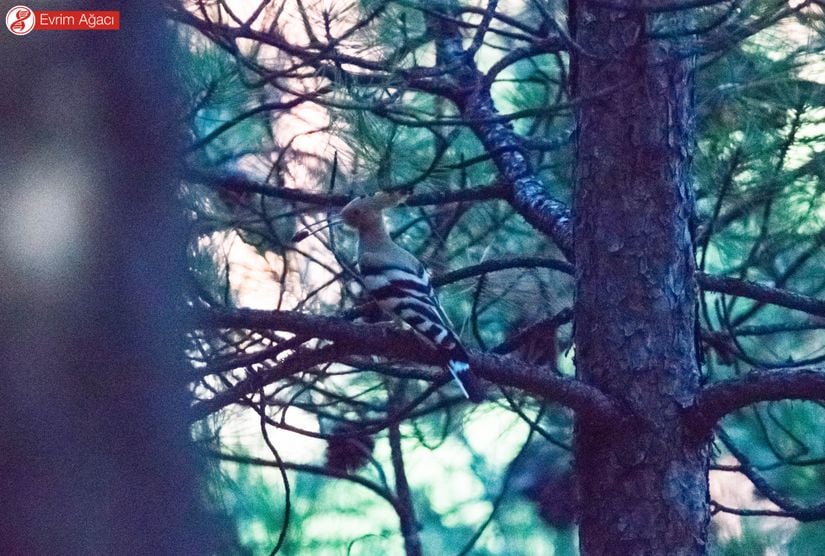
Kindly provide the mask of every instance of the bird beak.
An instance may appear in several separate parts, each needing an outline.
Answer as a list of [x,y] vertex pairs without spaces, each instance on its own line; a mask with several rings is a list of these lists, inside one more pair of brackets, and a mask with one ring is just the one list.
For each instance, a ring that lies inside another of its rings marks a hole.
[[335,216],[312,224],[300,229],[293,235],[292,240],[293,243],[299,243],[310,236],[330,227],[340,224],[343,220],[340,216]]

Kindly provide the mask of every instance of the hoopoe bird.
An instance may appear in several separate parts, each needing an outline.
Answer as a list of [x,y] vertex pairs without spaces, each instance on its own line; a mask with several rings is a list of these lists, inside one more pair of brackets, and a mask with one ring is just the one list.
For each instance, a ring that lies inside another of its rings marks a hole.
[[339,216],[323,222],[312,230],[306,228],[295,234],[293,240],[297,242],[326,228],[342,222],[358,232],[358,269],[363,283],[367,291],[382,311],[398,318],[410,326],[429,343],[444,355],[445,365],[467,398],[476,403],[483,401],[483,389],[479,381],[470,368],[468,354],[453,330],[431,284],[430,275],[425,266],[413,255],[396,244],[387,232],[382,210],[396,206],[407,196],[393,193],[378,193],[372,196],[357,198],[347,204],[340,212]]

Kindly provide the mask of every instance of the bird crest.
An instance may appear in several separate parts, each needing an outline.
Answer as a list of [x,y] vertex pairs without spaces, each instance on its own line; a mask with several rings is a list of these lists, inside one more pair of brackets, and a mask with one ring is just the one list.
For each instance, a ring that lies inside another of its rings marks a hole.
[[377,212],[386,209],[395,207],[402,203],[409,197],[409,193],[398,191],[380,191],[373,194],[358,197],[349,202],[342,210],[342,214],[349,208],[355,207],[364,210]]
[[378,192],[372,195],[357,198],[349,202],[340,212],[340,217],[345,224],[354,228],[359,229],[374,227],[382,224],[382,210],[394,207],[401,203],[409,195],[398,192]]
[[358,228],[381,222],[383,210],[397,206],[402,203],[409,197],[409,192],[395,191],[380,191],[376,193],[355,198],[342,208],[339,214],[319,222],[312,226],[308,226],[299,230],[292,238],[293,242],[297,243],[322,230],[343,222],[351,227]]

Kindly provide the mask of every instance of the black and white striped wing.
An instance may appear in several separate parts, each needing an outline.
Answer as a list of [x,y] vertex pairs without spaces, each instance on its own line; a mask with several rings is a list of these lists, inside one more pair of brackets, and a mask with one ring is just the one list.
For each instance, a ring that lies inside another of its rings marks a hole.
[[423,264],[416,260],[413,265],[396,262],[388,263],[366,254],[359,260],[359,267],[363,281],[369,293],[383,310],[395,315],[412,327],[435,347],[444,352],[448,360],[448,367],[467,397],[474,401],[481,401],[480,388],[474,376],[470,373],[467,353],[453,332],[446,316],[438,301],[431,284],[429,274]]
[[397,316],[412,327],[436,347],[449,350],[455,342],[449,326],[444,317],[433,290],[426,269],[420,264],[413,268],[397,264],[381,264],[362,256],[359,266],[362,278],[368,291],[382,309]]

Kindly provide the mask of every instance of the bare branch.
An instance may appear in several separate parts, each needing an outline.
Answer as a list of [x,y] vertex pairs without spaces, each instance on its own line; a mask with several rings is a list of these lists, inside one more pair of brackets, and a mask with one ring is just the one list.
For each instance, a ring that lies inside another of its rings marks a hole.
[[473,61],[462,48],[462,37],[458,26],[440,18],[433,17],[428,20],[430,31],[436,39],[438,67],[455,68],[452,73],[456,82],[456,91],[452,98],[461,117],[478,138],[490,155],[504,181],[510,189],[509,202],[528,222],[551,237],[568,259],[572,259],[572,228],[569,208],[562,202],[548,195],[545,187],[532,167],[522,144],[509,122],[500,118],[491,96],[489,81],[478,69]]
[[593,5],[600,7],[614,9],[620,11],[644,11],[652,13],[671,12],[700,8],[711,6],[724,2],[726,0],[644,0],[640,2],[630,2],[599,0],[592,0]]
[[[332,341],[332,345],[314,350],[300,350],[274,368],[262,371],[208,400],[197,403],[192,409],[192,420],[201,419],[276,381],[319,364],[345,361],[353,355],[371,355],[403,360],[425,365],[439,365],[438,355],[412,332],[384,325],[369,325],[355,324],[339,317],[328,317],[283,311],[227,310],[214,310],[198,314],[201,327],[276,330]],[[478,377],[498,385],[515,387],[542,399],[567,406],[577,412],[581,418],[602,423],[616,423],[622,419],[622,413],[612,399],[599,390],[576,379],[554,375],[551,368],[534,366],[511,357],[471,352],[470,363]],[[449,379],[446,371],[440,370],[432,374],[432,380],[445,382]]]
[[396,508],[400,522],[400,527],[404,541],[406,556],[421,556],[422,552],[421,540],[418,533],[419,525],[415,512],[409,485],[407,479],[401,444],[401,437],[398,424],[394,424],[389,427],[389,441],[391,452],[391,459],[395,476],[396,495],[399,503]]
[[398,501],[391,492],[378,484],[360,476],[335,469],[308,464],[287,462],[280,462],[256,457],[209,450],[206,454],[221,460],[244,464],[278,468],[282,467],[285,469],[345,480],[358,484],[368,489],[385,500],[393,506],[397,508]]
[[813,315],[825,317],[825,300],[818,299],[793,292],[760,284],[752,281],[710,275],[705,273],[697,272],[696,277],[698,283],[703,289],[748,298],[763,302],[801,311]]
[[[337,207],[342,207],[352,200],[355,196],[340,194],[313,192],[300,189],[274,186],[261,183],[250,179],[240,174],[213,173],[194,170],[190,170],[187,175],[193,180],[214,188],[237,192],[250,193],[328,208]],[[421,206],[463,202],[502,199],[506,197],[507,191],[503,186],[496,184],[491,185],[451,191],[441,191],[415,194],[408,197],[404,204],[408,206]]]
[[252,117],[266,112],[283,111],[290,109],[310,100],[309,98],[297,98],[287,102],[267,102],[245,111],[238,115],[226,121],[211,131],[205,136],[196,140],[193,144],[188,147],[188,151],[194,151],[199,149],[213,141],[222,134],[235,126]]
[[468,278],[488,273],[516,268],[546,268],[558,271],[569,275],[573,275],[573,267],[570,263],[560,260],[535,257],[518,257],[510,259],[489,260],[440,275],[432,280],[434,287],[455,282]]
[[778,510],[768,509],[757,509],[735,508],[724,505],[717,502],[711,502],[711,511],[713,514],[721,512],[744,517],[771,517],[790,518],[805,522],[825,519],[825,508],[816,507],[797,511]]
[[729,413],[755,403],[790,399],[803,400],[825,400],[825,368],[803,368],[762,371],[753,371],[743,377],[727,380],[706,386],[698,397],[697,402],[687,413],[686,417],[692,429],[702,434],[711,430],[719,420]]
[[761,515],[792,518],[804,522],[816,521],[825,519],[825,502],[809,506],[800,504],[787,495],[774,488],[755,468],[750,462],[746,454],[738,448],[724,430],[719,430],[719,436],[725,446],[740,463],[738,470],[748,478],[757,490],[769,500],[778,506],[780,510],[739,510],[730,508],[717,504],[717,510],[740,515]]

